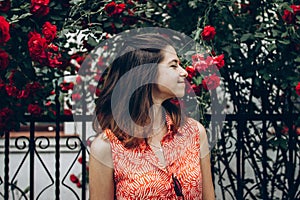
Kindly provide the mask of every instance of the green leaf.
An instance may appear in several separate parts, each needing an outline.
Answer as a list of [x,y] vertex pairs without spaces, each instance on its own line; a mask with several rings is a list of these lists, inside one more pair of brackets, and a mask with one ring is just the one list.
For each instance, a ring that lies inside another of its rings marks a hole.
[[252,34],[250,33],[245,33],[247,34],[243,34],[241,38],[240,37],[241,42],[244,42],[249,40],[253,40],[254,38]]
[[290,40],[278,40],[279,43],[287,45],[290,44]]
[[118,29],[123,27],[123,24],[119,23],[116,22],[115,25],[116,29],[117,27]]
[[23,192],[26,194],[27,193],[30,191],[30,186],[27,186],[24,190]]
[[288,32],[286,32],[288,31],[284,32],[281,34],[281,38],[284,38],[288,36]]
[[51,15],[50,18],[55,21],[60,21],[65,20],[63,18],[57,15]]
[[27,17],[33,15],[30,13],[26,13],[21,15],[20,15],[18,19],[21,20],[19,19],[23,19]]
[[97,46],[98,44],[98,43],[95,38],[94,38],[90,36],[88,36],[88,40],[87,43],[92,46]]
[[277,47],[276,44],[270,44],[267,49],[268,49],[269,53],[270,52],[274,51]]
[[152,17],[152,13],[146,11],[145,14],[147,18],[151,18]]
[[300,62],[300,57],[296,57],[298,58],[294,59],[295,62]]
[[257,38],[265,38],[266,37],[264,33],[256,32],[254,36]]
[[271,75],[267,73],[265,73],[262,75],[265,81],[266,79],[267,81],[271,79]]
[[273,29],[271,30],[273,37],[278,37],[280,34],[282,32],[275,29]]
[[290,3],[286,2],[282,3],[279,7],[279,10],[284,10],[285,9],[290,11],[291,13],[293,11],[291,7],[290,8]]
[[202,29],[199,28],[196,33],[194,39],[194,40],[198,40],[200,38],[200,34],[202,30]]

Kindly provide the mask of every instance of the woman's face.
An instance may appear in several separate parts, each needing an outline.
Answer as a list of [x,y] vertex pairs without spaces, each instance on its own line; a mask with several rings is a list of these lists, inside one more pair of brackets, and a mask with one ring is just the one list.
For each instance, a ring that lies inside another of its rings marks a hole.
[[187,76],[187,72],[180,66],[180,62],[176,52],[174,48],[170,46],[167,46],[162,52],[164,56],[163,60],[158,64],[157,80],[156,81],[157,84],[154,86],[152,95],[153,97],[154,103],[161,103],[167,99],[175,97],[180,97],[184,96],[185,90],[185,77]]

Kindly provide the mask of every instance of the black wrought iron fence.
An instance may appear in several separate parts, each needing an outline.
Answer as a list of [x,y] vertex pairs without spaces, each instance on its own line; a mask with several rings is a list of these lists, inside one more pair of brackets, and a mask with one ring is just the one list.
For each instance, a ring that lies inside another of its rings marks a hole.
[[[10,167],[10,148],[12,147],[10,143],[10,133],[6,131],[4,139],[4,177],[0,184],[4,187],[4,192],[0,195],[5,199],[39,199],[44,192],[51,187],[55,187],[55,193],[51,199],[60,199],[60,189],[62,185],[67,188],[72,192],[74,197],[70,199],[86,199],[87,168],[87,164],[86,160],[88,152],[86,145],[86,138],[72,135],[73,136],[67,136],[65,140],[64,140],[66,148],[70,151],[76,151],[75,154],[74,160],[70,166],[61,166],[61,160],[60,156],[61,152],[61,135],[60,124],[64,122],[69,122],[73,121],[72,116],[58,116],[55,120],[56,125],[54,141],[55,141],[55,167],[54,174],[51,174],[49,169],[46,165],[40,154],[39,150],[45,150],[50,148],[50,139],[44,136],[36,136],[35,128],[37,122],[53,122],[53,119],[47,117],[39,118],[29,118],[30,125],[29,137],[21,136],[14,139],[15,142],[13,147],[19,150],[24,150],[19,167],[14,166],[16,173],[9,177]],[[79,156],[81,154],[81,172],[82,176],[81,185],[81,196],[78,195],[71,186],[65,183],[66,178],[69,176],[69,173]],[[36,181],[35,172],[35,159],[38,159],[51,182],[49,185],[47,185],[39,192],[34,191],[35,179]],[[29,186],[25,191],[16,184],[17,177],[26,160],[29,160]],[[61,174],[61,167],[68,167],[66,174]],[[19,198],[15,198],[15,191],[19,192]]]
[[[299,134],[293,125],[293,121],[298,117],[296,114],[282,115],[257,115],[240,114],[236,115],[227,115],[224,127],[218,137],[218,141],[212,151],[212,165],[214,181],[218,200],[219,199],[300,199],[300,181],[299,168],[300,164],[299,143]],[[15,143],[11,145],[10,132],[5,132],[4,143],[4,160],[3,165],[4,175],[0,179],[0,184],[3,188],[3,193],[0,194],[3,199],[42,199],[44,192],[51,188],[55,190],[52,196],[47,199],[61,199],[61,188],[64,187],[69,190],[72,194],[68,199],[88,199],[87,188],[88,188],[87,167],[88,150],[87,145],[88,138],[86,138],[86,122],[91,120],[92,117],[85,117],[82,121],[82,136],[69,136],[64,139],[65,146],[70,151],[75,151],[73,160],[69,166],[62,166],[61,154],[61,145],[60,124],[64,122],[73,122],[73,116],[60,116],[58,115],[55,120],[46,117],[40,118],[28,118],[30,129],[29,137],[20,136],[15,139]],[[41,150],[45,150],[50,147],[50,139],[44,136],[36,136],[35,126],[37,122],[48,122],[51,121],[56,123],[54,142],[55,156],[54,174],[51,169],[47,166],[41,156]],[[80,154],[82,157],[81,171],[82,175],[80,194],[74,190],[74,186],[67,183],[71,170],[74,166]],[[40,162],[42,167],[50,181],[41,191],[35,191],[35,182],[36,158]],[[20,171],[28,160],[29,170],[29,189],[19,188],[16,182]],[[13,147],[23,152],[21,160],[19,165],[13,167],[16,169],[14,174],[9,176],[11,168],[10,165],[11,156],[10,149]],[[286,133],[282,133],[282,129],[278,126],[276,126],[277,122],[286,121],[287,118],[289,122]],[[62,172],[62,167],[66,168],[64,175]],[[209,119],[208,114],[205,118]],[[19,195],[15,194],[18,191]]]

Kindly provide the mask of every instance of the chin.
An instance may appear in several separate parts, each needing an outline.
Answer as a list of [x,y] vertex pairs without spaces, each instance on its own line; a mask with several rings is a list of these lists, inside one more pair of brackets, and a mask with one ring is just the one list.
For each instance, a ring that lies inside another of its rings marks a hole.
[[185,92],[180,92],[182,93],[179,93],[175,96],[178,98],[180,98],[184,96],[185,94]]

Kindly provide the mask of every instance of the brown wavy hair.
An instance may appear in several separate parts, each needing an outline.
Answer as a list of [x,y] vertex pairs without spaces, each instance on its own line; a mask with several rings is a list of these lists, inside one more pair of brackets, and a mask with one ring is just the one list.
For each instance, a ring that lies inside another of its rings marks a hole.
[[[126,148],[132,148],[137,147],[144,139],[147,143],[147,133],[144,133],[143,137],[134,132],[134,123],[143,126],[148,125],[150,119],[149,114],[150,107],[153,105],[152,92],[153,86],[157,76],[157,64],[161,62],[164,58],[163,49],[170,45],[172,46],[172,42],[165,37],[157,34],[142,34],[126,40],[123,46],[123,53],[113,61],[107,73],[105,82],[104,82],[100,97],[96,101],[96,107],[95,109],[97,122],[94,121],[94,129],[98,130],[95,124],[101,127],[101,130],[110,129]],[[179,127],[181,119],[180,107],[173,104],[170,99],[163,102],[162,106],[173,121],[175,130]],[[139,66],[143,66],[142,70],[138,70],[134,73],[126,73]],[[114,109],[118,111],[117,114],[112,112],[112,103]],[[139,87],[133,93],[131,90],[138,85]],[[118,84],[121,78],[125,76],[127,77],[122,79],[122,84]],[[112,95],[118,102],[112,100]],[[124,117],[128,116],[127,111],[129,111],[130,117]],[[125,106],[129,104],[129,109]],[[127,95],[132,93],[132,96]]]

